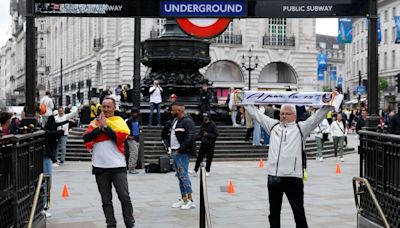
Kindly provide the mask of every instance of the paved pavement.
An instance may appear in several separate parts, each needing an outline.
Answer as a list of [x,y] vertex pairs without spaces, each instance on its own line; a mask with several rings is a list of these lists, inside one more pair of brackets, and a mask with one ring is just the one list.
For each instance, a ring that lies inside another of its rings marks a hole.
[[[214,162],[211,175],[207,178],[209,198],[213,227],[218,228],[257,228],[268,227],[268,205],[267,180],[266,168],[258,169],[258,162]],[[351,181],[353,176],[359,176],[359,163],[358,154],[345,155],[345,162],[341,163],[341,174],[336,174],[336,161],[332,158],[320,162],[313,160],[308,162],[308,168],[309,180],[305,182],[305,206],[309,227],[322,227],[326,228],[335,227],[356,227],[356,212]],[[102,210],[100,197],[94,177],[91,173],[91,164],[86,162],[68,162],[65,166],[53,168],[53,179],[51,211],[52,217],[47,220],[48,228],[84,228],[105,227],[105,220]],[[146,174],[142,171],[137,175],[128,174],[130,192],[133,199],[136,227],[143,228],[191,228],[198,227],[199,207],[187,211],[169,207],[179,199],[179,190],[177,181],[173,173],[163,174]],[[282,208],[282,227],[295,227],[293,215],[285,196]],[[114,191],[114,207],[119,226],[124,228],[120,204]],[[199,177],[192,177],[195,204],[199,202]],[[220,186],[227,186],[230,179],[233,183],[235,188],[235,195],[220,191]],[[70,195],[68,199],[62,199],[61,195],[63,184],[67,184]],[[356,135],[349,135],[350,146],[357,147]],[[189,166],[193,167],[193,163]]]

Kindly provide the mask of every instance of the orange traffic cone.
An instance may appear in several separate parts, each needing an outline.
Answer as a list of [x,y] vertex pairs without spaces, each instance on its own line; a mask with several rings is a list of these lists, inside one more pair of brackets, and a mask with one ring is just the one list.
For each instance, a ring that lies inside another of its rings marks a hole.
[[64,184],[62,194],[62,198],[64,198],[65,199],[69,197],[69,193],[68,188],[66,184]]
[[263,160],[261,159],[260,158],[259,164],[259,168],[263,168],[264,166]]
[[228,188],[228,193],[233,194],[234,194],[234,187],[231,180],[230,180]]
[[336,174],[340,174],[341,172],[340,163],[337,163],[336,166]]

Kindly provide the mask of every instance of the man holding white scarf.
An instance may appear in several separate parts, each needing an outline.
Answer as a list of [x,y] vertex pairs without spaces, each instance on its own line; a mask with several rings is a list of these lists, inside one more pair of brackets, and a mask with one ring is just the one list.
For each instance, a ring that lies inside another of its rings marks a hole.
[[270,118],[252,105],[247,104],[245,107],[248,114],[261,125],[270,136],[270,141],[267,166],[268,176],[268,186],[270,209],[269,219],[271,228],[276,228],[280,227],[280,217],[283,193],[285,193],[288,199],[293,211],[297,228],[304,228],[308,227],[304,209],[304,201],[303,168],[305,168],[305,158],[303,155],[303,150],[306,139],[310,134],[326,116],[332,107],[324,105],[321,109],[306,120],[296,123],[296,109],[294,105],[286,104],[282,105],[280,113],[280,121]]

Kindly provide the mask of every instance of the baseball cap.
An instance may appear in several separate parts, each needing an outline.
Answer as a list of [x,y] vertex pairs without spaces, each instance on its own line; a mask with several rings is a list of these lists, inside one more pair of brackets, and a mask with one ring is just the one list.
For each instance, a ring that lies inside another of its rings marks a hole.
[[206,113],[203,113],[204,114],[201,116],[206,117],[208,118],[210,116]]
[[170,98],[176,99],[178,97],[174,94],[172,94],[171,93]]

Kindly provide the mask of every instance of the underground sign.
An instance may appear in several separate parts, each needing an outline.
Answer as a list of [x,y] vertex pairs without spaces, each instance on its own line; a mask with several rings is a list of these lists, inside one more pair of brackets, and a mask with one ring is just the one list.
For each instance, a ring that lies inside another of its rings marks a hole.
[[183,31],[189,35],[194,37],[206,39],[207,38],[211,38],[219,35],[226,30],[230,23],[231,19],[227,18],[178,18],[176,20],[178,24]]

